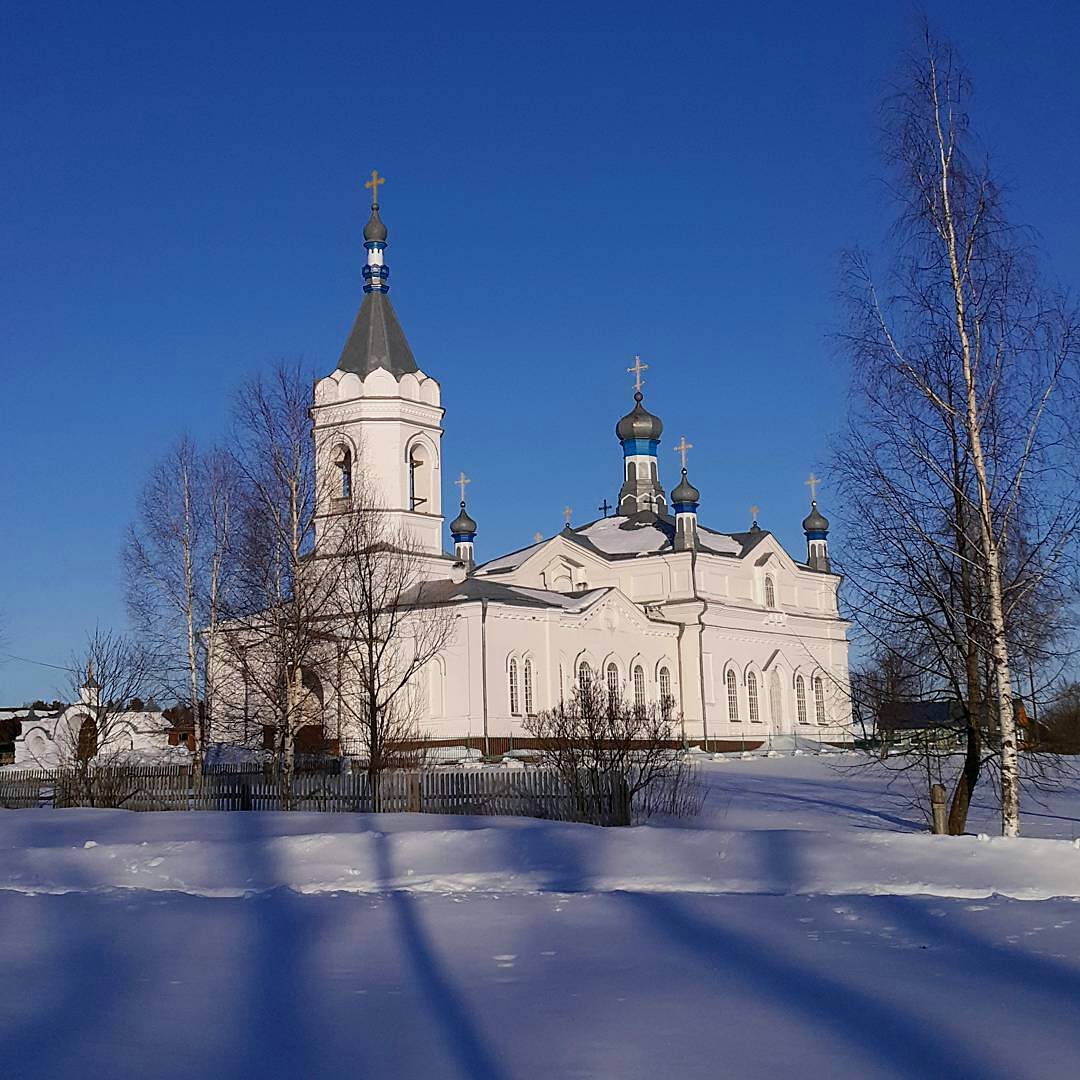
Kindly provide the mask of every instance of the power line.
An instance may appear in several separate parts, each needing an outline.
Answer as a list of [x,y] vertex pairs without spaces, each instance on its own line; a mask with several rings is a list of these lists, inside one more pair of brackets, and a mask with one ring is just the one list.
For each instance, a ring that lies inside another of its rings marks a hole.
[[76,670],[66,666],[54,664],[17,655],[3,650],[0,654],[10,659],[39,666],[65,671],[70,674]]

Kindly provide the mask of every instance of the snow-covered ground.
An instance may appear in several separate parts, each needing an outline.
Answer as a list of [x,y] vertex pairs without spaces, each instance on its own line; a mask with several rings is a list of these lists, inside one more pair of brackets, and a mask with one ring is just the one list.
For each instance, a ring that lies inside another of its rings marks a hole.
[[[1027,810],[1024,839],[928,837],[906,795],[849,755],[737,759],[700,767],[709,795],[699,820],[622,830],[514,819],[293,814],[133,814],[120,811],[13,811],[0,813],[0,969],[6,1009],[0,1029],[0,1074],[6,1078],[165,1077],[775,1077],[1072,1077],[1080,1068],[1080,786],[1070,785]],[[980,807],[974,828],[992,830],[992,810]]]

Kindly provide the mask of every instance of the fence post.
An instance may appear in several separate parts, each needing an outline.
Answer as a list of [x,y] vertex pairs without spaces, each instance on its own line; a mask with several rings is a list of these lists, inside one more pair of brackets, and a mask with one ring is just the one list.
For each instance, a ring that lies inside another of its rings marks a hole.
[[932,812],[932,823],[933,833],[937,835],[943,835],[947,833],[946,812],[946,791],[944,785],[936,783],[931,785],[930,793]]

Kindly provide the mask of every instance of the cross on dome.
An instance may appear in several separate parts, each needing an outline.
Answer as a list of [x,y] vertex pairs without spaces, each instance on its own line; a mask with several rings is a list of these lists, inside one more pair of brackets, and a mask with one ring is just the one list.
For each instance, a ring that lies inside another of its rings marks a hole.
[[811,472],[808,478],[804,483],[805,485],[810,487],[812,501],[816,501],[816,487],[821,481]]
[[637,393],[641,392],[643,381],[641,374],[643,371],[648,369],[649,365],[641,363],[640,356],[635,355],[633,359],[635,362],[633,366],[626,368],[627,372],[633,374],[635,378],[634,388]]
[[459,487],[460,497],[460,501],[464,506],[465,500],[465,487],[472,481],[466,477],[463,471],[461,471],[458,478],[454,483]]
[[677,452],[681,454],[681,465],[684,472],[686,468],[686,455],[687,451],[693,448],[693,444],[686,443],[685,436],[681,436],[680,443],[673,448]]
[[371,179],[365,182],[364,187],[371,189],[372,195],[372,208],[378,208],[378,186],[385,182],[385,178],[378,175],[377,170],[373,169],[371,175]]
[[571,518],[572,512],[572,508],[568,505],[564,507],[563,512],[565,520],[566,525],[569,526]]
[[750,510],[752,517],[752,521],[756,523],[757,516],[759,512],[759,507],[755,505],[750,506]]

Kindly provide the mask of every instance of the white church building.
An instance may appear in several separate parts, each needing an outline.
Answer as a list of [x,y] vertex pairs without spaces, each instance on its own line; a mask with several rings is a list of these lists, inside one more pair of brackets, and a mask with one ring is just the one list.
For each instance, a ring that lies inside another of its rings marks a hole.
[[640,360],[629,369],[637,378],[633,407],[614,427],[623,455],[623,480],[616,512],[489,560],[473,562],[478,526],[466,512],[463,473],[456,515],[447,526],[443,512],[442,387],[414,358],[388,297],[387,229],[380,218],[373,173],[373,206],[365,230],[364,298],[335,370],[315,384],[312,412],[322,490],[327,482],[348,498],[350,469],[356,462],[396,526],[407,528],[429,558],[428,602],[454,605],[454,638],[428,672],[426,737],[441,742],[484,741],[493,753],[527,741],[526,717],[568,698],[576,681],[594,672],[632,701],[670,709],[675,736],[694,745],[754,744],[783,733],[836,741],[850,739],[847,624],[837,613],[838,576],[830,570],[827,545],[828,523],[813,501],[803,525],[807,548],[795,558],[755,522],[748,531],[718,532],[699,520],[699,493],[688,480],[685,451],[680,481],[669,493],[659,484],[658,449],[664,425],[644,407]]

